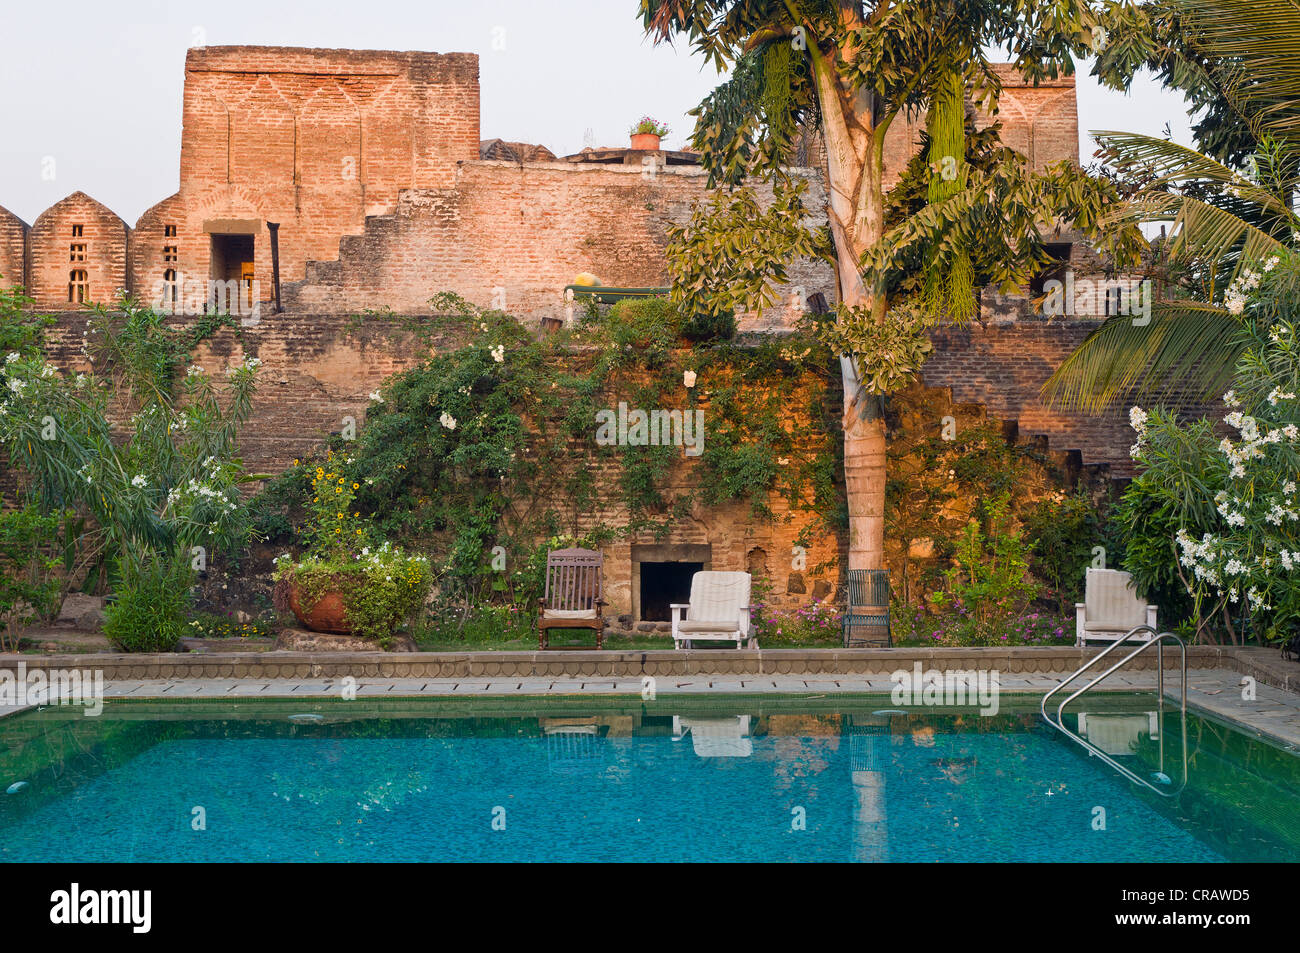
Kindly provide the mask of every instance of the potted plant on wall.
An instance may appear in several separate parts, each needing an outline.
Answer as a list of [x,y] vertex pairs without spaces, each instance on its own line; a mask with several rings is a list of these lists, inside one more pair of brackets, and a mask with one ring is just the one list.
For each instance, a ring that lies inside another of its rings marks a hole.
[[378,541],[368,519],[352,509],[359,484],[345,470],[352,460],[341,460],[331,451],[323,465],[304,468],[304,477],[310,479],[311,501],[305,532],[309,542],[307,552],[296,561],[286,553],[275,560],[276,607],[290,609],[302,626],[310,631],[352,635],[375,641],[385,648],[400,625],[422,606],[431,584],[431,570],[426,556],[409,556],[386,541]]
[[666,124],[661,123],[649,116],[644,116],[630,128],[631,148],[635,150],[657,151],[660,147],[660,141],[663,136],[667,135],[670,129]]

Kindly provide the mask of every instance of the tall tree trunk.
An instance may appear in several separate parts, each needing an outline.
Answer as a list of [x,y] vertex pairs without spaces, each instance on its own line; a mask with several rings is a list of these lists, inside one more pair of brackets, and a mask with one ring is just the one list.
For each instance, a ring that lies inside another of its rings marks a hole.
[[[885,305],[884,297],[863,284],[859,264],[860,256],[883,235],[882,166],[876,135],[862,123],[870,121],[870,103],[854,102],[847,111],[836,79],[823,61],[815,63],[826,140],[828,174],[828,214],[836,255],[836,269],[841,301],[845,306],[869,309],[878,321],[884,321]],[[878,396],[867,394],[860,382],[856,357],[845,354],[840,358],[843,388],[844,471],[849,521],[849,569],[876,569],[884,567],[884,522],[886,467],[886,433]],[[856,117],[852,127],[846,120],[846,113]]]

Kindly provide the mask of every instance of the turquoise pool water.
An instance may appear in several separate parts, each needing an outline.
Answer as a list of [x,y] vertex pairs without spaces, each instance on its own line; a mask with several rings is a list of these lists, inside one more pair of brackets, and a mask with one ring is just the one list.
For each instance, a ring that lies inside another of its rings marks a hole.
[[[1043,727],[1029,707],[988,718],[935,710],[889,715],[887,699],[786,700],[727,698],[693,705],[564,699],[519,704],[343,703],[110,704],[98,720],[55,709],[0,721],[0,790],[25,781],[16,794],[0,794],[0,858],[9,861],[493,861],[1214,861],[1300,859],[1300,758],[1204,718],[1189,719],[1190,784],[1173,803],[1145,793]],[[1144,771],[1154,770],[1159,726],[1138,698],[1089,714],[1093,739]],[[1162,729],[1176,739],[1177,721],[1166,717]]]

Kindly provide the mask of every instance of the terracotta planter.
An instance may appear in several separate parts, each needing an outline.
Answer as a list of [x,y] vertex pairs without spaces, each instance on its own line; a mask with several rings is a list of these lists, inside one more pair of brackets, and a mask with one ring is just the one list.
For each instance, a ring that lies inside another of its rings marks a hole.
[[631,150],[658,151],[660,146],[661,137],[654,134],[631,134]]
[[312,631],[339,634],[350,634],[351,629],[345,620],[345,604],[342,593],[337,590],[327,590],[312,607],[310,612],[304,611],[301,603],[297,584],[291,584],[289,588],[289,601],[290,607],[302,626]]

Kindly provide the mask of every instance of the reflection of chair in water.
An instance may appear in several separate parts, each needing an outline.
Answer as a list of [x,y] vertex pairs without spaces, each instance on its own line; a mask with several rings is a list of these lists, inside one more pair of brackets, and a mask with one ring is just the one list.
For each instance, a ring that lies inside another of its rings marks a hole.
[[599,726],[595,719],[544,719],[541,723],[547,744],[548,762],[554,767],[577,767],[594,765],[602,761],[604,752],[599,733]]
[[890,728],[887,718],[884,722],[856,723],[854,716],[850,715],[846,729],[850,740],[851,767],[852,771],[883,771],[887,765],[890,747]]
[[1157,713],[1152,711],[1139,713],[1079,713],[1078,718],[1078,733],[1106,753],[1112,755],[1135,755],[1143,734],[1153,741],[1159,739],[1159,722]]
[[750,757],[753,752],[752,738],[748,737],[750,722],[748,715],[720,718],[694,718],[673,716],[673,740],[680,741],[688,731],[691,737],[695,755],[706,758],[731,757]]
[[889,716],[849,716],[845,720],[845,731],[848,736],[851,761],[851,779],[854,794],[853,809],[852,859],[856,862],[885,862],[889,860],[888,832],[886,802],[886,773],[891,760],[891,733]]

